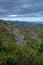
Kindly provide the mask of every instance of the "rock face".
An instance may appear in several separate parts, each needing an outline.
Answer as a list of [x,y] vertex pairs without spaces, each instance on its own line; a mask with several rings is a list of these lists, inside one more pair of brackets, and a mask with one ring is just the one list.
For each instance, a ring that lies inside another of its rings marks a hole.
[[18,45],[22,45],[24,38],[24,36],[20,34],[20,30],[18,28],[14,28],[13,31],[13,32],[16,36],[15,39],[16,37],[16,42]]
[[17,45],[18,43],[18,45],[22,45],[24,38],[24,36],[22,35],[18,35]]

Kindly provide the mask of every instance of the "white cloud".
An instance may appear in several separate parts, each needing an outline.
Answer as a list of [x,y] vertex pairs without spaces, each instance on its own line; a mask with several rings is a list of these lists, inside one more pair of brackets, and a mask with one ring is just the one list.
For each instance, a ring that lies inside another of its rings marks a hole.
[[8,17],[18,17],[23,15],[8,15]]
[[39,22],[43,21],[43,17],[21,17],[23,16],[19,17],[15,15],[11,15],[15,17],[6,17],[0,18],[0,19],[5,20],[16,21],[22,21],[33,22]]

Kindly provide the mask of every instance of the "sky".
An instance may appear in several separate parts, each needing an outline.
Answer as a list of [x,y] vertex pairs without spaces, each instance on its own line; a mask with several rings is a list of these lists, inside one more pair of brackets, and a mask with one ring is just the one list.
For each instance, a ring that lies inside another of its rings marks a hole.
[[24,21],[31,21],[29,22],[33,21],[36,21],[41,22],[42,21],[43,23],[43,0],[0,0],[0,19],[6,20],[17,21],[15,20]]

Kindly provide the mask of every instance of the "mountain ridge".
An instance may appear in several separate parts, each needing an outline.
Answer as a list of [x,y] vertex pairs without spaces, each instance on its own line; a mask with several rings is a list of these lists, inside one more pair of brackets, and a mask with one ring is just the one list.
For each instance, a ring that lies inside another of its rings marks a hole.
[[26,25],[33,24],[31,25],[38,24],[43,24],[43,22],[33,22],[21,21],[5,21],[8,22],[15,24]]

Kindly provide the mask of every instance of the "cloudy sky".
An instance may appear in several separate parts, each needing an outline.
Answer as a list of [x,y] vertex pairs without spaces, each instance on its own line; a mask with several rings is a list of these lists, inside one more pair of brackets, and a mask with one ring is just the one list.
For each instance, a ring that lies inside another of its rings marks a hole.
[[13,21],[17,20],[22,21],[43,21],[43,0],[0,0],[0,19],[9,20],[13,20]]

